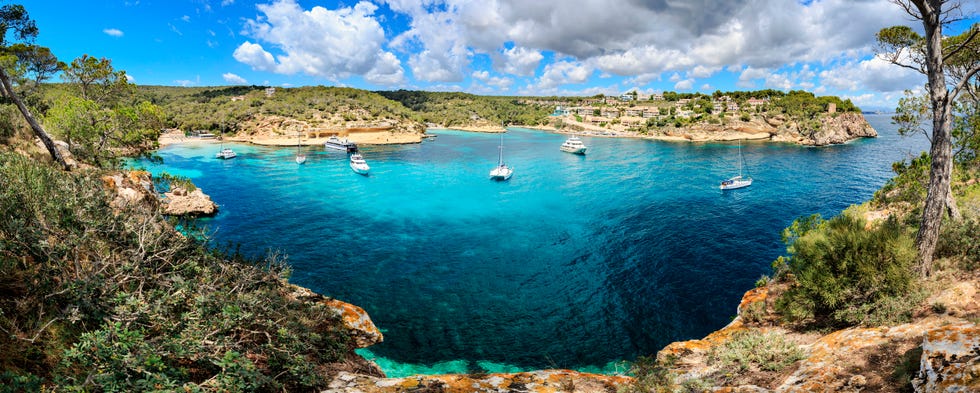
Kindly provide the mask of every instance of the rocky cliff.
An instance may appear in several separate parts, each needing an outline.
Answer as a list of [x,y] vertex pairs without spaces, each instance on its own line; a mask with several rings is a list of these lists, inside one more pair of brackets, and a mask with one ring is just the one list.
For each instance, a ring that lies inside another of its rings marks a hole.
[[[672,343],[658,353],[658,360],[671,364],[679,385],[693,381],[722,381],[720,385],[704,387],[707,391],[722,392],[822,392],[905,391],[901,373],[913,373],[912,385],[916,392],[980,392],[980,331],[975,323],[978,308],[977,280],[971,279],[951,286],[930,299],[929,304],[945,304],[943,311],[922,310],[914,322],[895,326],[870,328],[854,327],[825,334],[795,332],[774,325],[757,323],[767,318],[759,315],[760,310],[767,310],[770,300],[767,286],[746,292],[738,309],[738,315],[731,324],[701,339]],[[785,370],[769,371],[749,367],[739,373],[719,375],[720,369],[708,359],[715,349],[723,347],[743,332],[764,332],[774,334],[798,346],[802,351],[802,360],[797,361]]]
[[861,138],[877,137],[877,133],[860,113],[842,113],[840,114],[825,114],[814,120],[804,121],[784,115],[778,115],[770,117],[757,117],[746,121],[730,119],[724,124],[699,123],[683,128],[658,130],[658,132],[666,136],[680,136],[687,140],[696,141],[728,140],[743,139],[767,140],[813,146],[820,146],[844,143],[851,140]]

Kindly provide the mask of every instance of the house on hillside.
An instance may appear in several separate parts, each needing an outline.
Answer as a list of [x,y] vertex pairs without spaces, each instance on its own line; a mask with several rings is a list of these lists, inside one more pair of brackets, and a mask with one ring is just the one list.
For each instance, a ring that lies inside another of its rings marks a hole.
[[606,107],[601,110],[600,115],[604,117],[611,118],[616,118],[620,117],[620,112],[618,108],[608,107]]
[[633,107],[635,108],[628,108],[623,112],[625,112],[625,116],[638,117],[642,117],[644,110],[643,108]]

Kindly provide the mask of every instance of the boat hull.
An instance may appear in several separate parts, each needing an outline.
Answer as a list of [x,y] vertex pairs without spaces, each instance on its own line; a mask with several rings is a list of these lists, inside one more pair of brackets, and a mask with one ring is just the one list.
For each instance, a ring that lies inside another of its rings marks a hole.
[[742,188],[750,186],[752,183],[752,178],[746,179],[734,178],[724,181],[720,186],[720,190],[728,190]]
[[353,165],[352,163],[351,167],[352,171],[358,174],[366,176],[369,175],[370,169],[368,166],[361,166]]
[[499,167],[492,170],[489,175],[491,180],[496,180],[500,181],[507,180],[513,175],[513,170],[509,168],[505,167]]
[[217,153],[215,157],[219,159],[231,159],[237,157],[237,154],[229,149],[225,149]]
[[560,149],[561,151],[573,154],[582,155],[586,153],[587,148],[585,147],[572,147],[562,146]]

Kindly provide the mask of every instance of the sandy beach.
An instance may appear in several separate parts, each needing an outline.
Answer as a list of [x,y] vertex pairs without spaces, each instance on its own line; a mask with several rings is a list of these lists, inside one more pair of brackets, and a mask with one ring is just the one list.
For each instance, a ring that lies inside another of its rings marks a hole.
[[[346,138],[360,145],[410,144],[422,142],[422,134],[402,132],[378,131],[376,132],[362,132],[352,133]],[[297,138],[282,136],[229,136],[224,138],[225,141],[247,143],[266,146],[297,146]],[[160,135],[159,142],[161,147],[172,144],[195,143],[215,143],[219,140],[211,138],[186,137],[182,131],[168,131]],[[299,141],[299,145],[308,146],[322,145],[328,138],[304,138]]]

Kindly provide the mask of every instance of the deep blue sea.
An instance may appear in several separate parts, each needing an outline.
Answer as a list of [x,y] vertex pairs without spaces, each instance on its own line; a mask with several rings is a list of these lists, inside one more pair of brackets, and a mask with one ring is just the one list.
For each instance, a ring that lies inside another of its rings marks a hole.
[[497,160],[499,135],[430,129],[437,137],[412,145],[365,147],[360,149],[372,168],[369,178],[352,173],[344,153],[310,146],[306,165],[294,164],[295,149],[232,145],[239,157],[225,161],[213,158],[219,145],[173,145],[159,150],[163,164],[141,163],[150,170],[189,177],[221,206],[218,216],[202,221],[213,230],[216,245],[236,244],[246,255],[263,256],[271,249],[284,252],[294,269],[292,282],[365,308],[385,335],[385,341],[361,353],[376,360],[391,377],[418,373],[514,371],[556,367],[605,372],[625,371],[625,361],[654,353],[672,341],[698,338],[729,323],[742,294],[762,275],[770,273],[770,263],[785,251],[779,233],[797,217],[817,213],[830,217],[850,205],[865,202],[891,175],[891,164],[928,149],[924,137],[901,138],[886,114],[867,116],[881,137],[836,146],[816,148],[761,142],[742,142],[748,173],[756,180],[750,188],[722,192],[717,183],[737,172],[737,143],[674,143],[634,139],[582,138],[589,148],[587,156],[564,154],[557,149],[566,136],[511,127],[504,137],[504,157],[516,172],[507,183],[487,179]]

